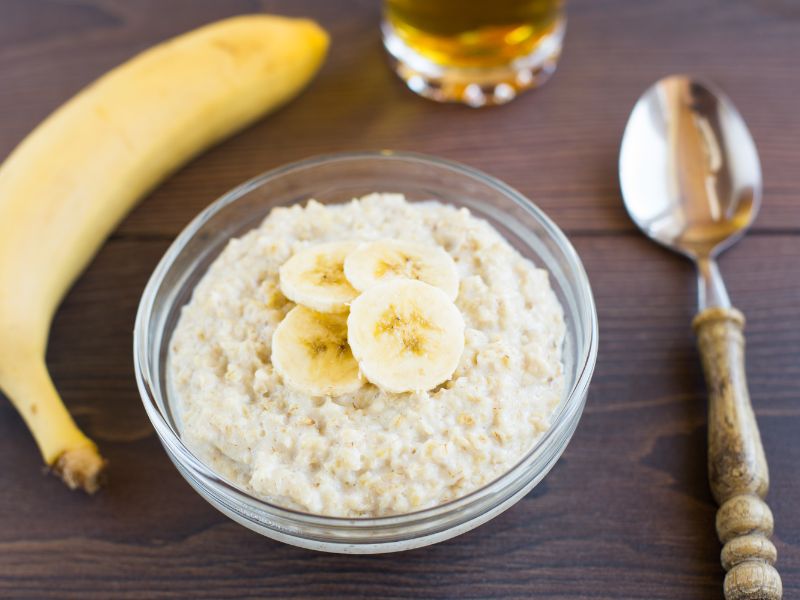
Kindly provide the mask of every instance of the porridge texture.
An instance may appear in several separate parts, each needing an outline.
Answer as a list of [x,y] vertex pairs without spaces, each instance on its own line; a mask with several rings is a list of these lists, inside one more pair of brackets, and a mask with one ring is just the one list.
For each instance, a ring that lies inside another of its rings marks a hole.
[[[436,202],[409,203],[399,194],[373,194],[345,204],[325,206],[316,202],[273,210],[261,226],[237,239],[232,239],[201,280],[183,311],[170,344],[169,379],[184,441],[214,470],[264,500],[307,512],[335,516],[379,516],[403,513],[439,505],[486,485],[512,467],[549,427],[549,417],[562,396],[564,384],[561,350],[565,329],[562,310],[549,284],[548,274],[517,253],[489,224],[462,210]],[[442,385],[423,392],[388,393],[367,382],[354,392],[334,397],[313,397],[288,388],[270,363],[272,334],[293,305],[279,292],[278,268],[300,250],[314,244],[343,240],[366,241],[391,238],[440,246],[454,259],[460,279],[456,304],[466,324],[464,350],[454,375]]]

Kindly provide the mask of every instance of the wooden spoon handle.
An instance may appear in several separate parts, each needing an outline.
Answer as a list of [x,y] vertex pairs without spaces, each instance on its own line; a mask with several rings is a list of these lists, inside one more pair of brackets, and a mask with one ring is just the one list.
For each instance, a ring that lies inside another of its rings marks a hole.
[[780,600],[782,596],[781,578],[773,565],[777,557],[776,548],[769,539],[773,531],[773,515],[764,500],[769,484],[769,475],[760,435],[750,401],[746,380],[744,356],[744,316],[735,308],[709,308],[697,315],[693,323],[697,338],[709,394],[708,443],[708,468],[711,491],[720,507],[717,513],[716,526],[719,539],[724,545],[721,556],[722,567],[727,571],[724,586],[725,600]]

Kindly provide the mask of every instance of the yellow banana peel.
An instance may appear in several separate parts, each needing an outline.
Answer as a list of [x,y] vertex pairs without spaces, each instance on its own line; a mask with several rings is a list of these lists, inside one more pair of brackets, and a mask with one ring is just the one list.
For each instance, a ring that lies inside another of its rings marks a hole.
[[91,493],[97,489],[105,464],[94,443],[79,430],[63,404],[45,365],[45,353],[52,317],[63,296],[117,224],[142,197],[172,171],[209,146],[230,135],[292,98],[308,83],[324,60],[329,36],[313,21],[264,15],[245,15],[214,23],[151,48],[103,76],[59,108],[22,141],[0,167],[0,388],[17,408],[33,434],[45,460],[71,488],[80,487]]

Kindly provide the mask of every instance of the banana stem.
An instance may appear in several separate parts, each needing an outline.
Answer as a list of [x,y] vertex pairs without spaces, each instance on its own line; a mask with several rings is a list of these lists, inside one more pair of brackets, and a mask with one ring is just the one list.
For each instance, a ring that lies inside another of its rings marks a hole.
[[81,488],[89,493],[95,492],[100,486],[106,462],[100,455],[95,444],[77,426],[65,407],[53,384],[43,358],[38,356],[23,361],[18,355],[13,362],[14,368],[4,372],[0,378],[0,386],[20,413],[32,433],[46,463],[72,489]]

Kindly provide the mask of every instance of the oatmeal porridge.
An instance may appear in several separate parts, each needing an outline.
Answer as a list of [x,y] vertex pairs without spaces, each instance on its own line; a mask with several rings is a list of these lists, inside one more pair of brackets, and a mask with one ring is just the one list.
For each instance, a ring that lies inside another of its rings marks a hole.
[[373,194],[344,204],[326,206],[312,200],[304,205],[274,209],[259,227],[230,242],[197,285],[170,341],[168,372],[171,393],[184,442],[215,471],[261,499],[306,512],[333,516],[370,517],[405,513],[442,504],[484,486],[511,468],[549,428],[549,418],[565,391],[561,350],[565,329],[562,309],[549,283],[548,274],[515,251],[494,228],[468,211],[432,201],[410,203],[397,194]]

